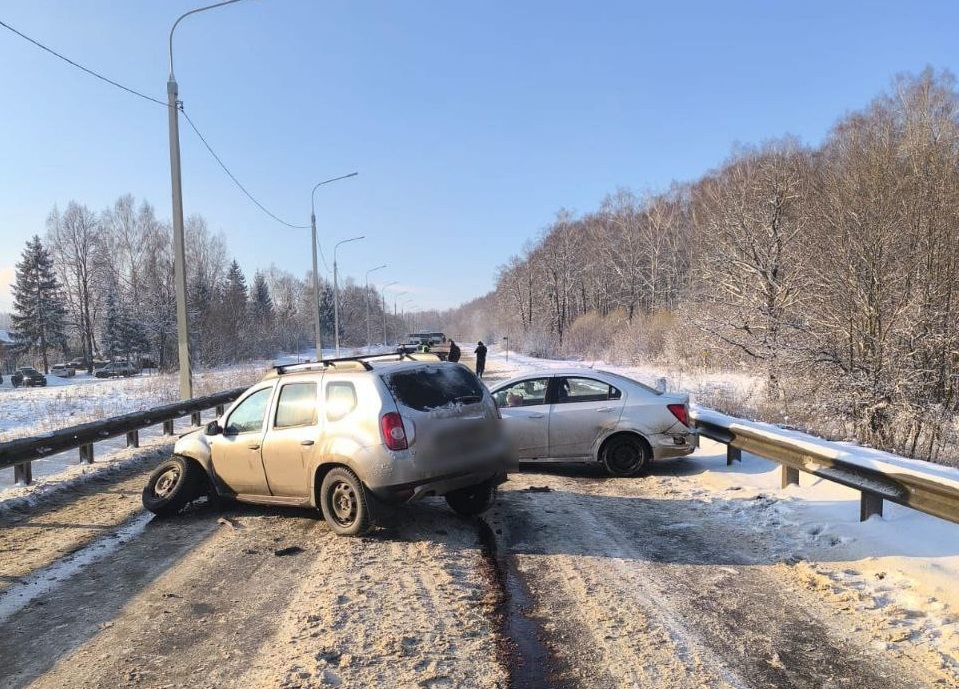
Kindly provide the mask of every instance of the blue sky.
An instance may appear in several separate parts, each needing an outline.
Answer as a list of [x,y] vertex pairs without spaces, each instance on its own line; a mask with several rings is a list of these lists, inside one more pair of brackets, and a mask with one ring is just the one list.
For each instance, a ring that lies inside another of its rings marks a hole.
[[[188,18],[178,27],[175,43],[176,74],[186,110],[237,177],[273,212],[296,225],[309,225],[310,188],[319,181],[358,169],[359,177],[323,187],[317,193],[318,231],[329,262],[333,242],[363,233],[367,239],[339,249],[340,274],[361,281],[369,268],[390,264],[372,276],[380,284],[396,280],[420,309],[451,307],[491,290],[496,268],[539,234],[561,207],[588,212],[617,187],[662,190],[673,180],[691,180],[722,163],[736,143],[754,143],[789,134],[816,145],[843,113],[861,108],[887,87],[893,74],[931,67],[959,72],[959,2],[566,2],[324,2],[309,0],[249,0]],[[51,207],[74,199],[100,211],[125,192],[152,202],[164,219],[171,215],[166,110],[93,79],[0,28],[0,74],[5,91],[0,117],[4,139],[0,159],[0,310],[9,310],[11,273],[29,236],[41,233]],[[173,0],[0,0],[0,19],[90,68],[164,101],[169,28],[178,15],[205,3]],[[271,263],[302,276],[310,267],[309,231],[288,229],[265,216],[235,188],[185,123],[181,123],[185,211],[204,215],[248,274]]]

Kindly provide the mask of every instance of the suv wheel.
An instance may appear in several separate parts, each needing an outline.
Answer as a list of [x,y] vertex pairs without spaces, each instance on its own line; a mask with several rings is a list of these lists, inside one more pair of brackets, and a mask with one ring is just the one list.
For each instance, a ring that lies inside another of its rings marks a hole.
[[369,499],[364,486],[351,470],[341,467],[337,467],[330,470],[323,479],[320,491],[320,505],[323,516],[334,532],[338,535],[353,536],[368,533],[374,526]]
[[479,484],[454,491],[444,495],[448,505],[457,513],[464,516],[476,516],[490,508],[495,500],[496,492],[496,485],[490,480]]
[[183,457],[174,456],[162,463],[153,471],[142,493],[142,501],[145,508],[160,517],[172,516],[184,508],[187,504],[201,495],[204,488],[204,474],[200,466],[194,462]]

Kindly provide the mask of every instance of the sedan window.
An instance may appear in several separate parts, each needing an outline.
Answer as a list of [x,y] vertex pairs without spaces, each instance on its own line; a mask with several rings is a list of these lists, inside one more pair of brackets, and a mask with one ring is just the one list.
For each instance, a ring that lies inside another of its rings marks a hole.
[[224,433],[230,435],[261,430],[266,413],[273,387],[268,387],[257,391],[250,395],[234,409],[227,421]]
[[545,404],[549,378],[536,378],[518,382],[510,386],[497,391],[493,396],[498,407],[531,406]]
[[568,377],[558,380],[556,403],[592,402],[622,399],[621,391],[608,383],[594,379],[579,377]]

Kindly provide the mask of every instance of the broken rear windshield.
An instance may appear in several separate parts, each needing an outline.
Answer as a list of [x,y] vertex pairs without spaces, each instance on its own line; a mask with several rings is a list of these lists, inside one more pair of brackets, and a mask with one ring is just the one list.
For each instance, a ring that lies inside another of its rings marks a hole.
[[397,402],[407,407],[421,411],[427,411],[456,404],[473,404],[481,401],[483,396],[483,388],[474,375],[459,366],[442,365],[395,372],[383,377]]

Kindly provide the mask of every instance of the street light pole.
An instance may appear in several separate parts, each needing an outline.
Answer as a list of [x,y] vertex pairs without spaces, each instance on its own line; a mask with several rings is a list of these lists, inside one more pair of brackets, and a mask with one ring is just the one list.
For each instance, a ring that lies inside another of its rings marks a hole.
[[178,86],[174,73],[173,50],[173,36],[178,24],[187,16],[207,10],[239,2],[241,0],[226,0],[226,1],[195,9],[182,14],[174,23],[169,33],[169,58],[170,70],[167,87],[168,97],[168,122],[171,174],[173,226],[174,234],[174,275],[176,303],[180,394],[182,400],[192,399],[193,395],[188,333],[188,319],[186,297],[185,245],[180,152],[178,124],[178,114],[181,103],[178,98]]
[[319,182],[314,187],[311,194],[311,223],[312,245],[312,284],[314,312],[316,361],[322,361],[321,326],[321,320],[319,296],[319,283],[317,257],[317,250],[318,246],[316,228],[315,203],[315,194],[317,189],[323,185],[358,175],[358,171],[349,174]]
[[371,324],[370,309],[369,286],[369,274],[375,271],[387,267],[387,264],[383,264],[367,271],[365,278],[366,315],[367,325],[367,354],[370,354],[371,346]]
[[386,289],[398,283],[398,281],[394,281],[384,285],[381,289],[381,302],[382,324],[382,330],[384,345],[389,341],[386,324],[387,320],[385,297],[385,293]]
[[359,236],[339,241],[334,247],[334,261],[333,265],[334,281],[334,331],[335,353],[338,358],[340,353],[339,336],[338,303],[338,294],[337,251],[340,245],[350,242],[357,241],[365,238],[365,236]]

